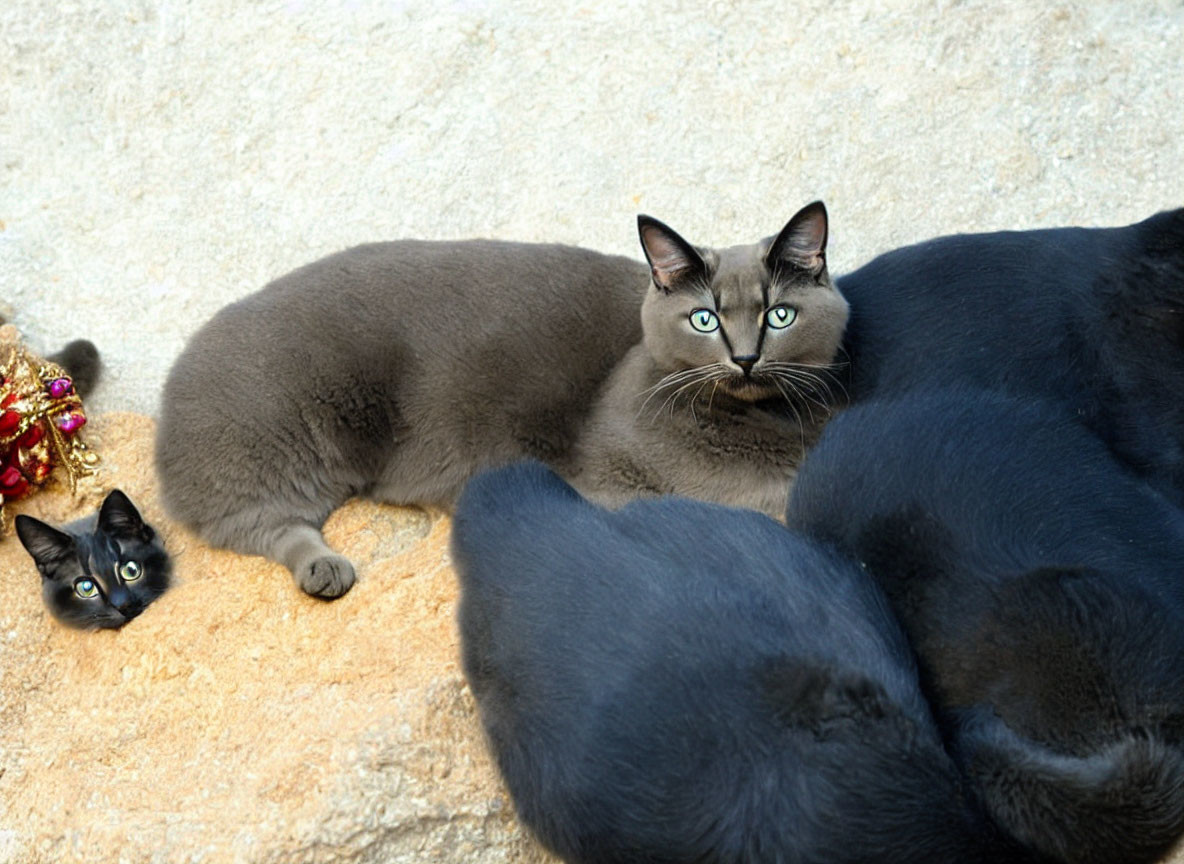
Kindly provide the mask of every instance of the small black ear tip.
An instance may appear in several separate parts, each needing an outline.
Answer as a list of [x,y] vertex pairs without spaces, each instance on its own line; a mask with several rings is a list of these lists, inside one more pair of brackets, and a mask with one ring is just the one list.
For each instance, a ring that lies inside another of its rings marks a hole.
[[143,519],[138,510],[127,495],[119,489],[114,489],[107,494],[100,508],[99,515],[100,525],[109,528],[122,525],[133,526],[143,526]]
[[819,199],[807,205],[800,210],[798,214],[798,218],[815,217],[821,217],[824,222],[828,220],[828,212],[824,203]]

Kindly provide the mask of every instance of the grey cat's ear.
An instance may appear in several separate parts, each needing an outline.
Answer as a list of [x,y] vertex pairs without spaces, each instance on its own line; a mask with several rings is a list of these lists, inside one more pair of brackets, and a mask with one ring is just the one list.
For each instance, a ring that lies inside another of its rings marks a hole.
[[820,272],[825,266],[825,255],[828,236],[828,216],[824,204],[819,200],[805,206],[792,217],[772,243],[766,256],[766,262],[770,267],[783,262],[814,273]]
[[99,530],[114,536],[133,537],[147,541],[151,540],[153,532],[144,522],[138,511],[127,496],[120,490],[116,489],[109,493],[101,506],[98,521]]
[[673,230],[658,220],[646,215],[638,215],[639,235],[644,253],[651,268],[652,277],[655,285],[663,291],[672,291],[689,276],[702,276],[706,268],[704,261],[695,249]]
[[15,518],[15,527],[21,543],[33,558],[40,571],[44,572],[59,562],[76,553],[76,546],[73,537],[35,518],[21,514]]

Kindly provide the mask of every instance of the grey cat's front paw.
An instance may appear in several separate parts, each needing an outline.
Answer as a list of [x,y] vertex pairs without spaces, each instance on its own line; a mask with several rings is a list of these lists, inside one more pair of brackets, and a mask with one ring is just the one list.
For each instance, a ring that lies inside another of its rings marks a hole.
[[347,559],[339,555],[330,555],[315,559],[295,572],[296,581],[304,592],[310,595],[324,599],[335,599],[347,593],[356,581],[355,569]]

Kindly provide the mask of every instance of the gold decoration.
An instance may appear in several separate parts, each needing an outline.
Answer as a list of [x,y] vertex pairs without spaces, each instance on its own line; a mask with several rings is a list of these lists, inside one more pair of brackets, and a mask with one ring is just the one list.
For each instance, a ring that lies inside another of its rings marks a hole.
[[67,372],[60,366],[37,356],[23,345],[15,328],[8,326],[0,327],[0,537],[8,533],[10,516],[4,507],[6,501],[22,497],[36,487],[43,485],[56,467],[61,466],[66,472],[72,493],[76,493],[79,479],[93,474],[98,470],[99,457],[89,450],[78,434],[87,421],[81,401]]

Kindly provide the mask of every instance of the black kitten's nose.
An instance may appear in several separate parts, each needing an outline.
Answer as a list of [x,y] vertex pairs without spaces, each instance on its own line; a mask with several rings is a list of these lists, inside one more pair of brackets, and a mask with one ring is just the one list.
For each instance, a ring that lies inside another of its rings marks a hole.
[[745,375],[750,373],[754,365],[760,356],[752,353],[751,355],[733,356],[732,361],[742,368]]
[[109,593],[108,602],[120,612],[126,614],[128,610],[134,603],[131,593],[121,588],[116,588]]

